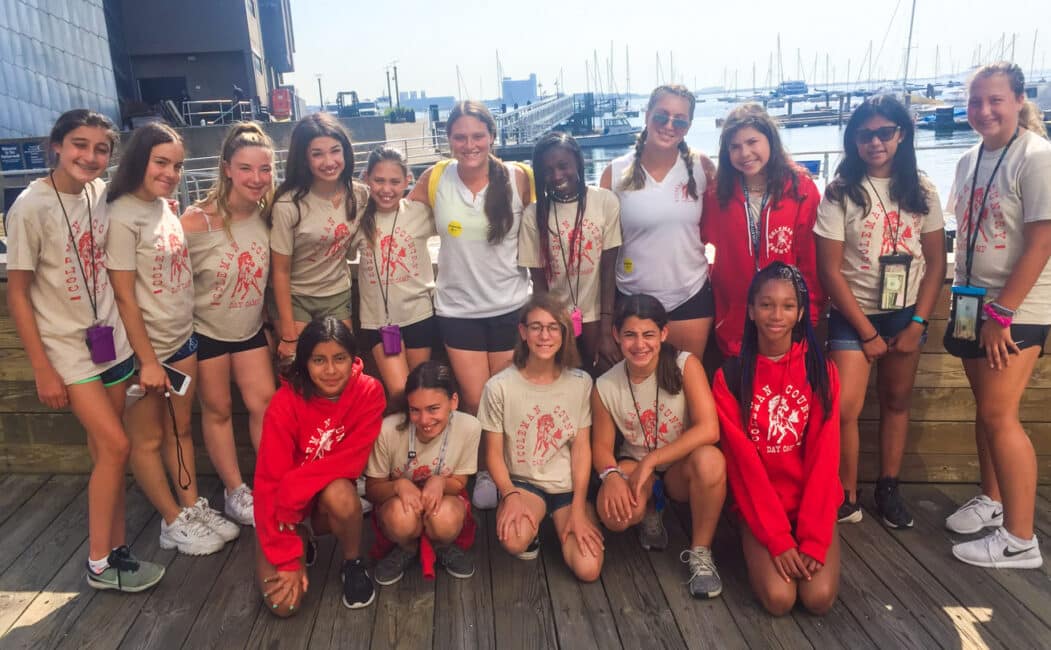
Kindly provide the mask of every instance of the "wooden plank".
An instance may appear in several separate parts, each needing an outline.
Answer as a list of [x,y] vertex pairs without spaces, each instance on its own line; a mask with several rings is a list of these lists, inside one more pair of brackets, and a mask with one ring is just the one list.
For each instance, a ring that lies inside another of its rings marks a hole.
[[419,565],[414,565],[405,571],[404,577],[395,585],[377,586],[378,592],[375,607],[376,611],[370,648],[374,650],[399,649],[429,650],[432,646],[435,602],[434,582],[424,580]]
[[0,524],[4,523],[17,509],[46,483],[49,477],[45,474],[36,475],[10,475],[0,479]]
[[12,348],[0,348],[0,380],[7,381],[33,381],[33,373],[27,357],[22,347],[14,347]]
[[[910,421],[905,453],[931,454],[974,454],[976,448],[971,423],[948,422]],[[1051,454],[1051,423],[1026,423],[1025,428],[1038,454]],[[859,420],[861,452],[879,452],[878,421],[870,420]]]
[[[904,456],[900,478],[907,482],[932,483],[976,483],[980,477],[977,456],[961,454],[908,454]],[[860,453],[859,458],[859,475],[861,481],[876,481],[879,473],[879,461],[877,453]],[[1039,480],[1045,482],[1051,480],[1051,455],[1038,455]]]
[[[914,388],[932,388],[955,387],[968,388],[969,384],[960,359],[947,354],[921,354],[914,384]],[[1044,357],[1038,361],[1028,385],[1029,388],[1051,388],[1051,358]],[[874,385],[877,373],[870,371],[869,382],[870,386]]]
[[[70,445],[60,444],[40,444],[12,445],[0,444],[0,472],[75,474],[88,474],[93,466],[85,444]],[[195,455],[198,473],[203,476],[215,474],[214,467],[211,463],[203,443],[195,444]],[[255,462],[255,451],[250,447],[237,447],[240,469],[247,478],[253,474]]]
[[[314,625],[311,633],[309,646],[311,650],[366,650],[371,643],[377,608],[375,604],[369,607],[350,611],[342,605],[342,587],[341,578],[342,554],[334,537],[327,536],[319,539],[319,558],[311,572],[311,590],[319,589],[319,601]],[[366,522],[364,550],[371,546],[371,522]],[[259,617],[275,618],[262,610]]]
[[0,526],[0,573],[8,570],[15,562],[35,541],[43,530],[49,527],[56,518],[87,486],[87,476],[53,476],[38,490]]
[[[444,650],[491,650],[496,648],[495,627],[495,613],[492,606],[492,575],[490,569],[490,557],[493,552],[504,552],[489,547],[489,539],[486,532],[490,520],[495,519],[495,511],[473,510],[477,528],[473,550],[476,569],[473,578],[463,580],[454,578],[442,570],[438,571],[435,588],[435,607],[433,647]],[[553,578],[549,571],[548,576],[549,583]]]
[[[43,405],[38,400],[34,381],[30,378],[29,380],[0,380],[0,412],[27,413],[59,413]],[[233,385],[231,393],[232,400],[231,411],[235,415],[248,413],[236,387]],[[200,404],[195,400],[193,404],[192,413],[200,414]]]
[[495,529],[495,516],[487,518],[485,533],[490,553],[492,584],[492,606],[497,615],[494,622],[494,636],[501,648],[529,650],[558,647],[551,603],[548,593],[543,562],[539,560],[525,561],[512,556],[505,551],[497,539]]
[[[325,579],[333,559],[333,550],[336,542],[330,535],[319,539],[318,557],[314,567],[310,567],[308,591],[301,602],[300,611],[295,615],[285,619],[272,615],[264,603],[259,608],[245,648],[303,649],[314,648],[311,637],[314,626],[319,620],[319,613],[326,602],[334,600],[338,603],[339,592],[332,593]],[[253,571],[251,583],[253,591],[257,589]],[[262,601],[257,590],[255,598],[257,603]],[[339,604],[340,613],[348,611]],[[254,548],[252,563],[254,567]],[[338,571],[336,579],[338,584]]]
[[615,621],[601,581],[582,583],[573,575],[563,559],[561,545],[552,523],[548,517],[541,528],[541,552],[551,600],[556,634],[560,648],[603,650],[610,647],[619,647],[620,641],[617,635]]

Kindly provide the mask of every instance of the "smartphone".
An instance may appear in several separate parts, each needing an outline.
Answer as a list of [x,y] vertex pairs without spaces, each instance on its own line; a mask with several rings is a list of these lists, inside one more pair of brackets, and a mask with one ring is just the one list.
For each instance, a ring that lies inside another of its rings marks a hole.
[[181,396],[185,395],[191,383],[191,377],[188,375],[168,365],[162,363],[172,387],[172,392]]

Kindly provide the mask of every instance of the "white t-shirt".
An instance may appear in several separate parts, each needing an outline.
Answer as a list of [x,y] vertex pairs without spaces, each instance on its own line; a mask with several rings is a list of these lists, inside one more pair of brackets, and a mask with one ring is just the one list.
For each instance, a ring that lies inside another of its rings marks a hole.
[[[482,426],[475,417],[463,412],[453,412],[445,431],[426,444],[416,439],[414,450],[416,454],[415,458],[409,458],[410,437],[416,436],[413,424],[407,423],[403,431],[398,428],[405,420],[405,414],[395,413],[384,418],[380,434],[374,444],[365,472],[368,477],[390,479],[406,478],[420,486],[433,475],[438,474],[442,476],[471,475],[477,471],[477,458]],[[444,460],[441,451],[444,443],[445,447]]]
[[503,239],[494,246],[488,243],[488,221],[483,210],[488,186],[475,196],[460,179],[457,162],[453,161],[445,167],[438,184],[433,207],[437,230],[441,240],[439,270],[435,294],[435,311],[440,316],[458,318],[486,318],[506,314],[519,308],[529,299],[530,283],[527,271],[518,265],[518,234],[524,207],[515,180],[514,165],[506,164],[512,192],[513,223]]
[[[601,308],[600,264],[603,253],[621,246],[620,213],[619,201],[614,193],[604,189],[588,187],[585,213],[581,221],[581,237],[574,230],[578,206],[578,201],[567,203],[551,202],[548,217],[548,253],[551,266],[550,292],[572,310],[574,295],[584,322],[599,321]],[[535,202],[525,209],[519,235],[519,264],[531,268],[543,268],[543,259],[540,249],[536,207]],[[569,274],[565,269],[568,262]]]
[[922,252],[921,235],[944,228],[944,219],[936,187],[924,176],[920,176],[921,182],[928,192],[928,214],[901,213],[899,206],[891,197],[889,178],[870,178],[862,182],[861,187],[868,196],[870,209],[866,214],[864,205],[857,205],[845,197],[842,204],[825,196],[818,207],[814,233],[827,239],[844,242],[842,273],[863,312],[868,315],[883,312],[879,307],[880,256],[905,253],[913,258],[910,265],[905,306],[915,305],[925,269],[925,260]]
[[[61,194],[61,200],[69,219],[68,227],[53,187],[41,178],[32,182],[18,197],[7,215],[8,269],[34,272],[29,294],[37,326],[49,361],[67,385],[93,377],[128,359],[132,354],[116,305],[106,269],[106,243],[109,225],[105,201],[105,184],[100,180],[92,181],[79,195]],[[86,344],[86,331],[95,321],[90,303],[92,294],[97,298],[98,323],[113,327],[116,359],[99,366],[93,362]],[[94,236],[94,259],[92,259],[92,232]],[[89,233],[89,204],[92,229]],[[70,240],[71,228],[75,244]]]
[[564,369],[557,381],[543,385],[534,384],[523,378],[519,369],[512,365],[489,379],[484,388],[479,408],[478,418],[484,431],[504,433],[504,459],[512,479],[524,480],[550,494],[572,492],[571,455],[570,444],[579,429],[591,426],[590,392],[592,385],[591,377],[579,369]]
[[[970,284],[987,289],[986,302],[995,301],[1017,263],[1025,246],[1024,226],[1029,223],[1051,219],[1051,143],[1028,130],[1021,129],[1017,138],[1007,152],[991,185],[980,222]],[[963,156],[957,166],[953,192],[948,205],[956,216],[957,228],[954,285],[966,285],[966,262],[968,254],[968,238],[971,232],[971,209],[978,210],[993,169],[1003,150],[983,151],[972,208],[966,206],[970,197],[975,166],[980,145],[976,145]],[[1017,310],[1012,322],[1020,324],[1051,324],[1051,265],[1047,265]]]
[[[656,297],[668,311],[675,309],[699,292],[708,280],[708,264],[700,234],[702,201],[691,197],[687,192],[688,174],[685,163],[680,156],[662,181],[658,182],[643,168],[646,182],[641,190],[621,190],[624,175],[634,162],[635,152],[629,152],[611,162],[612,188],[620,200],[623,243],[618,256],[616,278],[618,290],[628,295],[644,293]],[[695,155],[693,169],[698,197],[702,197],[706,187],[706,178],[699,160]]]

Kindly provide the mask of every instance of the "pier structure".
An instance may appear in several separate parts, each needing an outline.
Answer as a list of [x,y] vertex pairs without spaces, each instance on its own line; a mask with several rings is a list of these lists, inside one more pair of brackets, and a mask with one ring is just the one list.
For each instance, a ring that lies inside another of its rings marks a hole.
[[561,95],[542,99],[537,102],[494,116],[497,123],[498,141],[499,145],[531,143],[556,126],[567,121],[575,112],[574,95]]

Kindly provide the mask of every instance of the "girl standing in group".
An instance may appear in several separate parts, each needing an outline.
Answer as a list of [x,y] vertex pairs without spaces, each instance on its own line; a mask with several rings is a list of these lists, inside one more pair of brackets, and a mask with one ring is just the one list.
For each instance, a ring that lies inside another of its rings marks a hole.
[[[128,408],[126,423],[132,439],[130,463],[137,482],[161,516],[160,547],[194,555],[215,553],[241,533],[237,525],[221,517],[198,493],[190,415],[197,370],[197,340],[193,332],[193,276],[183,228],[166,200],[179,184],[185,151],[179,135],[165,124],[150,123],[135,130],[107,192],[110,229],[106,244],[106,262],[122,321],[139,362],[138,383],[146,393]],[[161,362],[189,376],[190,384],[184,395],[175,394]],[[179,488],[174,498],[168,484],[169,476]]]
[[155,586],[164,575],[164,566],[136,559],[126,545],[124,476],[130,445],[121,421],[125,400],[126,381],[134,372],[134,359],[116,304],[104,262],[108,222],[101,176],[106,169],[118,136],[111,121],[104,116],[82,108],[63,113],[53,126],[46,146],[55,163],[48,178],[33,181],[19,196],[7,214],[7,305],[34,374],[38,398],[48,408],[61,409],[68,405],[86,432],[93,466],[88,484],[88,547],[87,582],[92,588],[136,592]]
[[878,368],[877,386],[880,408],[880,474],[875,489],[875,506],[885,526],[892,528],[908,528],[914,524],[897,487],[908,432],[910,399],[930,316],[945,277],[944,223],[936,188],[917,170],[913,118],[902,103],[890,94],[867,99],[852,113],[844,132],[844,156],[820,206],[814,232],[817,238],[819,274],[833,304],[829,317],[828,346],[841,378],[840,411],[842,437],[840,473],[845,492],[838,521],[855,523],[863,518],[857,495],[860,417],[873,362]]
[[983,140],[965,154],[958,164],[951,202],[958,222],[952,310],[944,342],[949,353],[961,359],[976,402],[975,433],[980,464],[982,493],[947,518],[946,526],[957,533],[975,533],[987,527],[996,528],[990,535],[953,546],[953,555],[965,563],[1000,568],[1039,568],[1043,561],[1033,527],[1036,497],[1037,465],[1035,451],[1019,420],[1019,402],[1042,350],[1051,324],[1051,269],[1047,265],[1051,249],[1051,149],[1038,109],[1026,99],[1024,75],[1017,64],[1003,62],[979,68],[969,83],[968,121]]
[[824,308],[824,297],[818,287],[813,231],[820,194],[807,172],[792,161],[782,144],[777,124],[760,104],[748,103],[733,109],[724,122],[720,138],[719,163],[715,184],[705,192],[701,237],[716,248],[716,254],[710,272],[715,304],[715,337],[722,354],[727,357],[738,355],[744,324],[747,291],[753,275],[774,260],[798,266],[814,290],[811,294],[811,313],[816,322]]
[[[595,503],[604,526],[618,533],[636,524],[643,549],[663,550],[669,542],[663,519],[665,496],[689,504],[692,517],[691,546],[679,555],[689,568],[688,588],[692,597],[711,598],[720,595],[723,586],[710,552],[726,491],[724,460],[717,446],[719,432],[711,392],[699,359],[688,352],[679,352],[668,342],[668,316],[658,299],[644,294],[625,297],[619,303],[613,328],[624,359],[598,378],[591,398],[594,434],[592,447],[593,465],[602,483]],[[618,429],[624,437],[619,451],[614,448]]]
[[840,543],[835,528],[840,486],[836,468],[839,456],[838,378],[834,366],[823,358],[809,318],[810,301],[806,282],[798,269],[776,261],[755,275],[748,291],[747,313],[740,355],[725,362],[714,378],[714,391],[728,476],[740,522],[742,545],[752,589],[766,610],[777,617],[788,613],[798,599],[812,614],[823,615],[833,607],[838,591],[840,567]]
[[535,145],[533,159],[537,190],[536,202],[525,209],[519,236],[519,263],[531,269],[534,294],[549,291],[570,308],[574,331],[582,352],[584,369],[589,371],[596,366],[597,355],[602,355],[601,367],[607,367],[616,361],[617,353],[610,333],[615,295],[615,275],[616,259],[621,242],[619,201],[610,190],[588,187],[584,180],[583,157],[579,146],[569,134],[553,132],[542,137]]
[[376,596],[372,580],[361,557],[363,514],[355,483],[363,471],[380,429],[385,402],[381,383],[363,372],[363,361],[355,355],[354,337],[344,323],[334,316],[312,321],[301,331],[294,358],[287,375],[288,379],[274,396],[267,411],[255,475],[257,550],[257,582],[270,611],[281,618],[294,614],[309,586],[306,573],[308,533],[302,522],[310,520],[312,532],[337,536],[342,553],[342,603],[352,610],[370,605]]
[[478,416],[486,436],[487,463],[501,496],[496,518],[496,533],[504,549],[522,559],[535,559],[539,552],[539,527],[545,515],[551,515],[566,564],[578,579],[588,583],[598,579],[604,558],[602,537],[593,508],[586,502],[591,464],[589,437],[591,414],[589,398],[593,380],[577,366],[579,361],[569,315],[553,297],[547,294],[532,297],[521,312],[513,364],[487,381]]
[[350,134],[333,116],[323,112],[309,115],[298,122],[291,135],[284,180],[277,189],[271,209],[266,214],[270,235],[272,269],[271,286],[274,304],[271,315],[281,339],[277,348],[279,361],[287,362],[294,353],[299,333],[311,320],[328,316],[337,317],[351,328],[351,282],[347,254],[360,223],[360,212],[366,204],[367,192],[364,185],[354,179],[354,162]]
[[377,507],[373,521],[383,542],[375,545],[373,555],[383,557],[375,566],[375,580],[382,585],[396,584],[418,554],[426,576],[432,577],[435,558],[455,578],[470,578],[474,573],[474,560],[467,552],[473,543],[475,527],[466,493],[467,479],[476,472],[481,426],[476,418],[457,410],[459,399],[451,367],[436,361],[427,361],[410,371],[405,388],[406,408],[404,413],[393,414],[384,419],[380,435],[373,448],[366,470],[366,496]]
[[205,199],[185,212],[181,221],[187,240],[194,281],[194,328],[198,340],[197,361],[202,430],[209,457],[225,487],[224,511],[229,518],[243,525],[253,525],[253,498],[239,468],[232,423],[231,379],[236,383],[248,412],[248,429],[254,449],[258,451],[264,413],[275,390],[273,367],[263,324],[264,295],[269,269],[269,237],[261,213],[273,192],[273,148],[271,140],[257,123],[247,122],[231,126],[222,142],[217,182]]
[[[447,120],[447,133],[454,160],[437,164],[424,172],[409,198],[431,206],[441,241],[442,260],[435,291],[435,307],[439,329],[460,389],[461,409],[471,414],[477,413],[482,390],[488,379],[511,364],[519,311],[530,295],[528,273],[518,265],[518,234],[524,207],[532,201],[529,176],[519,166],[505,163],[491,153],[497,133],[495,121],[483,103],[469,100],[456,103]],[[497,506],[497,492],[488,471],[478,471],[473,496],[475,506],[486,510]]]
[[646,126],[638,136],[634,151],[615,159],[603,172],[599,186],[615,191],[620,201],[623,244],[619,251],[616,270],[617,291],[622,295],[647,294],[658,298],[669,315],[669,343],[702,358],[712,323],[714,304],[703,243],[700,236],[702,197],[715,168],[707,157],[690,149],[684,140],[693,119],[696,97],[686,88],[677,84],[657,87],[651,94],[646,111]]
[[402,198],[409,184],[409,170],[400,152],[389,147],[378,147],[370,153],[365,172],[365,179],[369,193],[353,248],[360,251],[359,272],[360,317],[363,348],[371,351],[391,403],[399,403],[410,371],[429,359],[435,335],[432,298],[434,275],[427,240],[436,233],[430,209],[423,203]]

